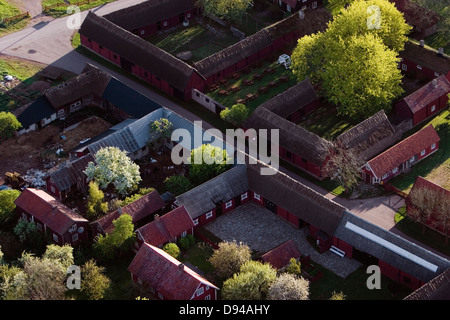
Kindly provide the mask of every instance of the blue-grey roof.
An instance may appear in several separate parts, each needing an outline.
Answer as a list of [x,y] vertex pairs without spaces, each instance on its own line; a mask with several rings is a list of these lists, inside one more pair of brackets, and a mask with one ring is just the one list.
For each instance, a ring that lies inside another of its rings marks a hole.
[[32,102],[17,118],[20,123],[21,123],[23,128],[28,128],[30,125],[41,122],[40,121],[45,118],[48,118],[55,113],[55,109],[51,105],[45,96],[42,96]]

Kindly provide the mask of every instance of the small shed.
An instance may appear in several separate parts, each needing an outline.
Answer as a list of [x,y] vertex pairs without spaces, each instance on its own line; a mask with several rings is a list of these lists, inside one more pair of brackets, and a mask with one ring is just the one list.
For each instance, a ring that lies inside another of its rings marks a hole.
[[284,65],[287,70],[290,67],[291,63],[291,58],[290,56],[286,54],[283,54],[279,56],[277,63],[281,65]]

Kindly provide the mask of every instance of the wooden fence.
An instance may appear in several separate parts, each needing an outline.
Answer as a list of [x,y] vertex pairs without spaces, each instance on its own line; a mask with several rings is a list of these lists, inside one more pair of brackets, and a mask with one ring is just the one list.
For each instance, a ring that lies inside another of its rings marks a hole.
[[19,20],[21,20],[25,18],[30,16],[28,11],[25,13],[14,16],[3,19],[3,23],[6,24]]

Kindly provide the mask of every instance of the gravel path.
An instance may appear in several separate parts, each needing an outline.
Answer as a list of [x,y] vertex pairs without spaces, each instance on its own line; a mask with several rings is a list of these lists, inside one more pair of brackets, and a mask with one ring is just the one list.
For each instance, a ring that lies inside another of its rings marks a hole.
[[230,213],[219,217],[214,221],[207,225],[206,228],[224,241],[230,241],[234,240],[245,243],[253,250],[264,253],[270,250],[284,242],[291,239],[296,243],[302,255],[309,255],[312,260],[330,270],[340,277],[345,278],[362,265],[358,261],[345,257],[343,258],[329,251],[321,254],[316,251],[308,242],[306,237],[309,232],[308,228],[297,229],[282,218],[276,215],[270,211],[253,203],[249,203],[240,206]]

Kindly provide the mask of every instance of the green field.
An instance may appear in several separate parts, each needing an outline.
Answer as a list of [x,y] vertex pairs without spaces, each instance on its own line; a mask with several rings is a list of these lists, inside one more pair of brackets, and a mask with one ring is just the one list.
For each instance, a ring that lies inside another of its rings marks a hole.
[[4,19],[8,18],[22,14],[21,10],[16,6],[6,0],[0,0],[0,36],[6,35],[6,34],[17,31],[25,27],[29,21],[28,17],[14,21],[6,23],[5,24]]

